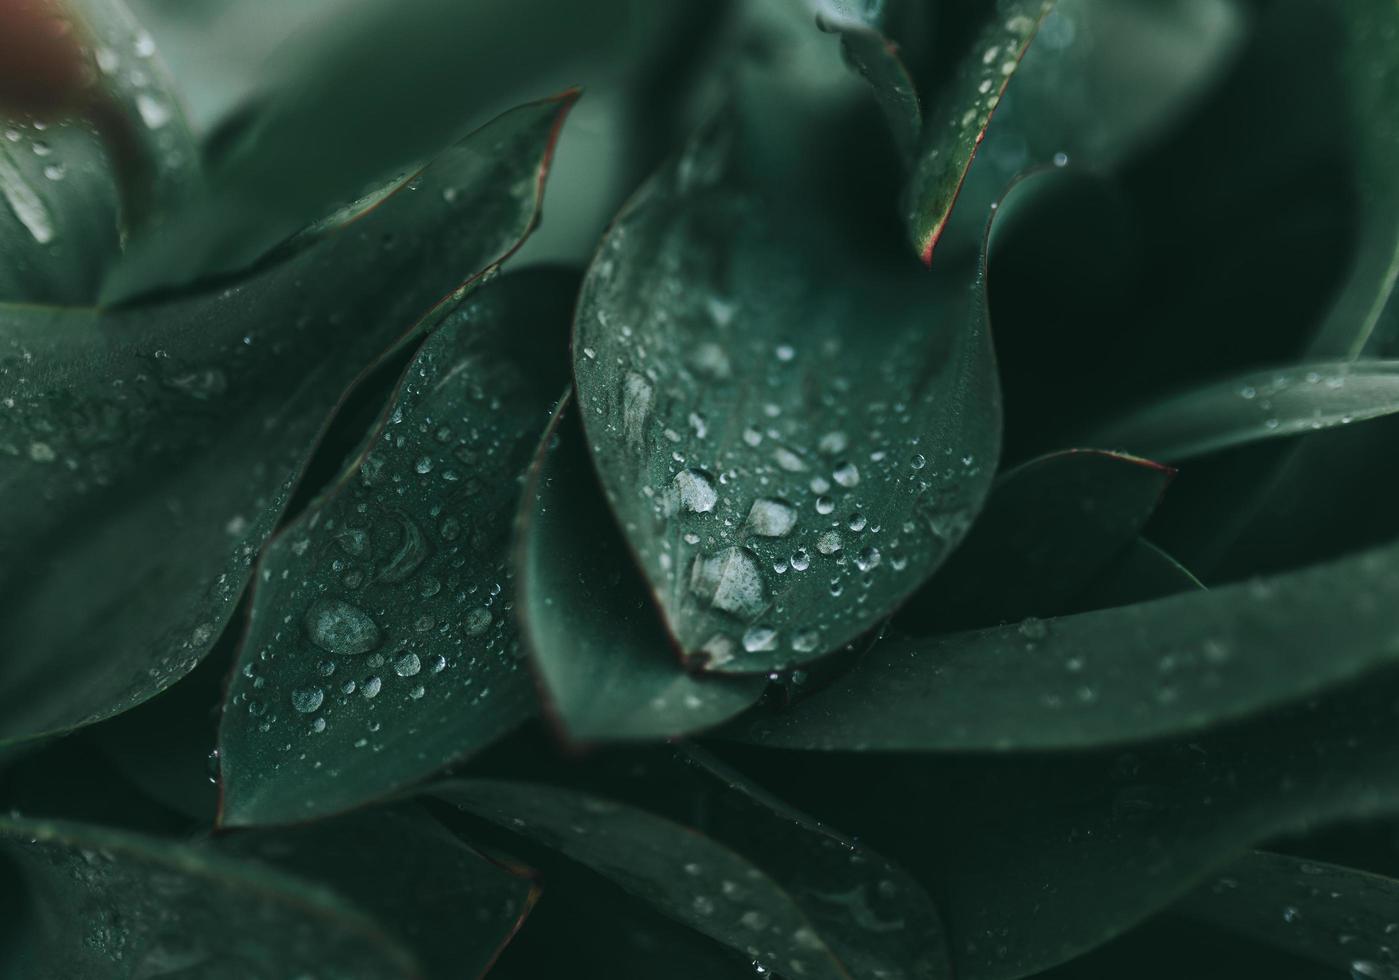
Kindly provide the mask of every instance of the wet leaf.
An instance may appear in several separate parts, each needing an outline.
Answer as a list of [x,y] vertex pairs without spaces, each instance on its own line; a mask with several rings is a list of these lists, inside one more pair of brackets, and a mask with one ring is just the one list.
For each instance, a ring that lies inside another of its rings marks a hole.
[[915,167],[906,190],[907,225],[911,242],[924,263],[931,265],[933,251],[946,225],[959,192],[997,106],[1039,26],[1052,7],[1054,0],[1009,0],[997,4],[970,50],[964,56],[955,75],[926,117]]
[[172,226],[136,242],[102,289],[108,304],[231,274],[255,262],[280,242],[414,162],[432,157],[469,125],[477,125],[501,108],[572,82],[589,56],[609,74],[619,74],[634,56],[628,47],[667,22],[667,5],[640,5],[621,0],[559,6],[551,0],[427,0],[410,5],[350,3],[324,13],[269,57],[258,87],[210,140],[207,193]]
[[580,412],[605,491],[684,655],[715,671],[754,672],[800,663],[837,648],[873,625],[935,569],[967,531],[989,484],[998,452],[1000,410],[980,270],[959,263],[930,278],[913,264],[885,263],[825,227],[823,215],[773,204],[742,181],[741,140],[720,126],[705,130],[682,158],[656,175],[623,211],[604,242],[584,284],[575,325],[574,358]]
[[[510,519],[519,504],[521,481],[568,371],[563,349],[577,278],[564,272],[540,271],[505,277],[480,289],[439,323],[407,368],[383,417],[356,456],[323,496],[276,536],[259,565],[249,622],[227,697],[220,737],[223,787],[222,823],[231,824],[281,823],[336,812],[395,791],[487,745],[535,713],[535,694],[515,629]],[[557,350],[553,365],[539,352]]]
[[1362,360],[1307,363],[1293,367],[1253,373],[1213,383],[1151,404],[1092,433],[1093,444],[1118,446],[1171,462],[1246,445],[1260,440],[1292,436],[1399,413],[1399,362]]
[[736,729],[755,743],[790,748],[900,751],[1076,748],[1136,741],[1197,730],[1303,698],[1395,662],[1399,652],[1399,551],[1391,547],[1292,573],[1110,609],[959,634],[878,642],[848,674],[782,714],[744,719]]
[[961,547],[899,614],[896,621],[902,629],[922,633],[962,629],[1063,612],[1066,604],[1141,532],[1175,471],[1141,458],[1094,450],[1068,450],[1026,462],[998,477],[977,520]]
[[0,16],[0,244],[0,301],[82,306],[95,301],[102,276],[117,259],[124,236],[156,226],[196,190],[200,176],[197,148],[151,39],[119,0],[68,0],[62,3],[11,4]]
[[539,784],[473,780],[441,784],[433,791],[451,804],[554,849],[597,872],[675,920],[751,957],[759,966],[785,976],[927,978],[947,976],[936,912],[918,886],[878,855],[766,798],[758,800],[730,786],[713,802],[714,812],[693,828],[627,804]]
[[0,477],[5,498],[15,502],[0,525],[0,590],[6,598],[0,617],[0,742],[59,731],[113,715],[158,692],[192,669],[220,633],[324,423],[349,384],[387,349],[411,336],[424,311],[509,252],[537,219],[539,181],[546,168],[553,134],[570,101],[539,102],[507,114],[442,156],[404,188],[324,242],[231,288],[156,306],[112,311],[0,307]]
[[24,976],[44,980],[106,980],[183,974],[216,980],[271,980],[303,972],[348,980],[383,980],[419,977],[412,955],[368,917],[328,889],[259,864],[233,860],[201,847],[80,824],[0,818],[0,851],[17,862],[31,891],[33,921],[17,954]]
[[1095,173],[1116,172],[1178,125],[1235,63],[1247,35],[1248,12],[1235,0],[1057,0],[1015,73],[1016,82],[1007,89],[967,176],[944,238],[974,246],[989,207],[1017,175],[1036,168],[1067,165]]
[[735,678],[693,675],[684,669],[603,497],[571,399],[562,405],[542,442],[523,496],[517,526],[521,626],[553,720],[570,740],[589,741],[670,737],[709,727],[729,718],[756,702],[766,683],[762,677]]
[[1399,921],[1399,881],[1352,868],[1257,850],[1227,866],[1208,884],[1199,888],[1175,907],[1183,914],[1307,958],[1338,971],[1349,970],[1354,980],[1392,980],[1397,975],[1392,948]]
[[1341,820],[1361,820],[1399,810],[1399,739],[1394,721],[1399,675],[1392,671],[1305,705],[1201,736],[1126,752],[1116,749],[1061,754],[941,757],[858,754],[817,756],[788,752],[750,753],[743,768],[785,796],[869,840],[929,885],[947,926],[957,976],[966,980],[1006,980],[1034,973],[1099,945],[1187,894],[1249,847],[1272,837]]
[[895,16],[886,6],[852,3],[847,0],[812,0],[819,27],[840,35],[843,54],[853,69],[867,80],[884,115],[901,157],[909,165],[915,159],[923,120],[919,96],[909,70],[902,59],[898,44],[887,33],[886,20]]

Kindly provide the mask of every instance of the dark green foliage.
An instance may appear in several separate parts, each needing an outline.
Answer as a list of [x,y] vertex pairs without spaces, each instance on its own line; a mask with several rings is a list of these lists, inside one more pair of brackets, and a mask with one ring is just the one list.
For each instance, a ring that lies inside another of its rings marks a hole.
[[554,977],[971,980],[1221,977],[1399,979],[1399,511],[1392,502],[1399,417],[1399,2],[1391,0],[748,0],[728,2],[129,0],[0,0],[0,813],[0,978],[20,980],[415,980]]

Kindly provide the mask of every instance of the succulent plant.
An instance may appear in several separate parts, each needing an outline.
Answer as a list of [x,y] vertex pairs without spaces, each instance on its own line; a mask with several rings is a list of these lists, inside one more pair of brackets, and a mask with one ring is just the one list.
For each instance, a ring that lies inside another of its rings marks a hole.
[[1020,977],[1399,977],[1399,512],[1392,502],[1399,389],[1399,7],[1395,0],[747,0],[728,3],[260,0],[0,0],[0,808],[0,977],[306,979],[767,976],[787,980],[1009,980]]

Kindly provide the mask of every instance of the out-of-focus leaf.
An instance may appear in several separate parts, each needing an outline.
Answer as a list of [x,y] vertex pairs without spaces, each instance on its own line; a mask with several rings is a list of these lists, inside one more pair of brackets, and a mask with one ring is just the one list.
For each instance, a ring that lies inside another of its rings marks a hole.
[[1322,566],[1278,576],[1116,608],[965,633],[879,642],[848,674],[782,714],[753,716],[740,722],[743,737],[760,744],[789,748],[897,751],[1078,748],[1135,741],[1196,730],[1306,697],[1399,660],[1399,550],[1392,546]]
[[1210,883],[1197,889],[1175,907],[1179,912],[1304,957],[1341,972],[1348,970],[1354,980],[1392,980],[1399,972],[1394,963],[1393,938],[1399,926],[1399,881],[1347,867],[1257,850],[1227,866]]
[[418,967],[413,976],[441,980],[482,977],[529,914],[540,892],[531,870],[486,856],[463,843],[417,806],[401,805],[364,811],[298,828],[236,833],[219,839],[216,846],[220,852],[266,863],[309,880],[326,882],[340,895],[371,915],[376,924],[411,953]]
[[1399,805],[1399,728],[1395,725],[1399,675],[1392,672],[1316,701],[1202,736],[1126,752],[1116,749],[1058,755],[945,757],[777,752],[748,753],[742,767],[784,796],[870,842],[928,884],[948,929],[959,979],[1006,980],[1035,972],[1091,949],[1180,898],[1248,847],[1271,837],[1339,820],[1359,820],[1394,812]]
[[120,980],[179,975],[221,980],[271,980],[304,973],[346,980],[384,980],[420,977],[413,956],[366,915],[328,889],[256,863],[237,861],[200,847],[80,824],[0,818],[0,852],[16,861],[28,886],[32,921],[14,955],[20,976],[37,980]]
[[[919,96],[908,68],[902,60],[898,45],[887,33],[886,20],[897,16],[888,8],[896,5],[852,3],[848,0],[808,0],[822,29],[840,35],[843,54],[852,67],[867,80],[885,117],[900,154],[906,164],[912,164],[916,157],[923,120]],[[910,6],[916,11],[918,5],[897,4],[906,15]]]
[[1349,147],[1357,197],[1361,202],[1360,229],[1350,273],[1311,346],[1314,356],[1358,356],[1362,353],[1382,357],[1399,356],[1399,305],[1393,300],[1399,277],[1399,126],[1394,109],[1399,102],[1399,9],[1390,0],[1359,0],[1339,6],[1311,0],[1328,10],[1340,24],[1344,39],[1341,53],[1329,70],[1340,74],[1345,97],[1341,109],[1353,139]]
[[[948,976],[936,911],[915,883],[883,858],[765,797],[755,798],[744,788],[724,786],[704,824],[692,828],[626,804],[543,785],[475,780],[440,784],[433,792],[471,813],[537,841],[598,872],[673,919],[751,957],[760,966],[784,976],[928,978]],[[727,831],[721,839],[711,836],[716,829]]]
[[[540,271],[505,277],[480,289],[439,323],[406,370],[383,417],[331,488],[273,540],[259,566],[247,630],[227,695],[220,737],[224,824],[282,823],[332,813],[389,794],[490,743],[535,713],[535,696],[511,615],[515,592],[509,560],[511,525],[525,471],[568,371],[565,344],[577,281],[573,273]],[[557,351],[555,364],[540,352]]]
[[718,724],[757,701],[766,682],[762,677],[695,676],[684,669],[603,497],[571,399],[563,403],[540,445],[517,518],[519,612],[524,638],[544,690],[551,717],[569,739],[589,741],[671,737]]
[[610,980],[653,980],[660,972],[669,980],[753,980],[755,971],[750,958],[664,916],[600,875],[576,867],[550,870],[546,890],[538,905],[489,973],[490,980],[537,980],[543,976],[606,977]]
[[561,6],[550,0],[428,0],[411,4],[354,4],[325,11],[271,58],[259,88],[210,141],[206,194],[172,226],[134,243],[103,287],[103,300],[112,303],[233,273],[251,264],[289,236],[398,171],[432,155],[466,127],[518,99],[531,97],[563,71],[580,71],[585,57],[597,65],[626,66],[630,47],[666,23],[671,14],[666,5],[617,0]]
[[1208,385],[1147,406],[1092,433],[1093,444],[1121,447],[1173,462],[1262,440],[1301,434],[1399,413],[1399,361],[1364,360],[1310,363],[1277,370],[1256,372]]
[[11,505],[0,525],[0,588],[6,598],[0,617],[0,742],[59,731],[110,716],[160,691],[192,669],[219,635],[328,415],[352,381],[389,348],[409,337],[423,312],[506,255],[531,228],[554,134],[571,99],[532,104],[507,114],[438,158],[408,184],[322,243],[231,288],[158,306],[109,311],[0,306],[0,488]]
[[1205,589],[1204,585],[1187,569],[1164,551],[1144,538],[1138,538],[1075,597],[1062,612],[1068,613],[1130,605],[1180,593]]
[[982,31],[964,56],[956,74],[925,121],[916,163],[906,192],[908,235],[920,258],[928,265],[992,116],[1042,20],[1052,8],[1054,0],[1006,0],[993,6]]
[[1016,72],[1017,82],[1007,90],[959,196],[959,206],[950,219],[951,238],[973,245],[988,210],[1011,180],[1028,169],[1066,163],[1100,172],[1115,170],[1181,119],[1231,68],[1246,36],[1247,17],[1238,0],[1057,0]]
[[158,226],[176,206],[195,192],[199,175],[197,148],[151,39],[119,0],[9,3],[0,14],[0,247],[0,301],[82,306],[95,301],[102,276],[117,258],[123,237]]
[[998,477],[979,517],[959,549],[898,615],[896,622],[901,629],[922,634],[991,625],[1032,616],[1054,616],[1139,534],[1175,472],[1171,469],[1138,457],[1093,450],[1068,450],[1024,463]]
[[586,279],[575,324],[574,352],[579,408],[605,491],[683,654],[713,671],[758,672],[813,659],[863,633],[921,582],[964,536],[992,479],[999,443],[999,399],[984,300],[984,265],[950,264],[931,278],[913,263],[885,262],[828,226],[821,208],[781,207],[743,181],[745,138],[714,125],[640,191],[610,230]]

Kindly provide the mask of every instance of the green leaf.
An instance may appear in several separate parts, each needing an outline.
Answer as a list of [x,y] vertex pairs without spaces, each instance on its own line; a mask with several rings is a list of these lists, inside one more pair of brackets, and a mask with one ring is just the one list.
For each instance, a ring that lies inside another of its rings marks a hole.
[[394,173],[432,155],[465,129],[512,102],[560,87],[559,76],[575,77],[587,56],[613,74],[628,63],[630,46],[667,21],[665,5],[639,5],[626,0],[560,6],[549,0],[429,0],[406,7],[395,4],[350,4],[319,19],[269,58],[260,87],[211,140],[207,194],[173,226],[135,243],[103,289],[103,300],[112,303],[233,273],[252,264],[283,240]]
[[171,975],[181,972],[215,980],[286,977],[302,971],[319,976],[379,980],[419,977],[411,954],[368,917],[329,890],[262,865],[231,860],[205,848],[78,824],[0,818],[0,849],[17,862],[28,883],[33,920],[17,953],[20,975],[38,980],[106,980]]
[[695,676],[684,670],[603,498],[571,399],[564,400],[542,441],[521,502],[517,523],[519,611],[523,634],[547,701],[550,717],[570,740],[587,741],[670,737],[716,725],[755,703],[766,683],[762,677]]
[[1274,438],[1291,436],[1399,413],[1399,361],[1360,360],[1309,363],[1276,370],[1255,372],[1206,385],[1150,404],[1092,433],[1093,444],[1118,446],[1173,462]]
[[1183,914],[1307,958],[1338,971],[1349,970],[1354,980],[1391,980],[1395,975],[1392,946],[1399,916],[1399,881],[1352,868],[1257,850],[1225,867],[1212,882],[1196,890],[1175,908]]
[[739,139],[719,126],[704,131],[684,156],[650,180],[617,219],[591,268],[578,306],[573,347],[579,408],[605,491],[683,653],[712,671],[758,672],[811,660],[863,633],[920,584],[962,538],[990,483],[998,451],[1000,406],[984,300],[983,271],[961,263],[932,278],[911,264],[887,263],[827,225],[820,211],[780,205],[743,183]]
[[653,980],[659,974],[670,980],[753,980],[755,973],[750,957],[719,944],[652,909],[600,875],[576,868],[550,869],[547,889],[521,930],[489,973],[490,980],[538,980],[542,977],[606,977],[610,980]]
[[440,157],[404,188],[324,242],[233,287],[157,306],[108,311],[0,307],[0,487],[12,504],[0,525],[0,592],[5,598],[0,614],[0,742],[60,731],[116,714],[163,689],[193,668],[222,630],[327,418],[351,382],[386,350],[410,337],[424,311],[512,250],[538,217],[538,182],[545,171],[554,133],[570,99],[534,103],[506,115]]
[[923,121],[920,100],[908,68],[904,63],[897,43],[887,35],[886,21],[895,15],[883,5],[852,4],[847,0],[812,0],[820,29],[840,35],[842,52],[848,62],[869,84],[885,118],[900,155],[906,165],[914,162]]
[[[383,417],[331,488],[273,540],[260,563],[246,635],[227,695],[220,735],[224,824],[282,823],[336,812],[401,789],[484,747],[534,714],[535,697],[511,613],[515,590],[509,562],[510,515],[518,506],[521,481],[568,371],[564,347],[577,282],[570,273],[543,271],[509,276],[485,286],[443,320],[408,366]],[[554,364],[539,354],[557,351]]]
[[1341,106],[1348,134],[1355,195],[1360,202],[1360,229],[1350,270],[1310,349],[1314,356],[1393,356],[1399,355],[1399,305],[1393,301],[1399,277],[1399,128],[1393,122],[1395,104],[1399,104],[1399,45],[1394,44],[1399,28],[1399,8],[1388,0],[1359,0],[1339,6],[1313,1],[1339,22],[1344,41],[1335,63],[1343,81],[1344,99]]
[[1062,611],[1068,613],[1130,605],[1184,592],[1202,590],[1206,587],[1187,569],[1164,551],[1144,538],[1137,538]]
[[381,810],[295,832],[236,836],[214,843],[190,844],[70,822],[0,818],[0,852],[14,859],[27,885],[32,921],[15,955],[25,978],[75,980],[177,975],[216,978],[277,978],[305,974],[331,978],[455,977],[483,972],[534,902],[535,886],[521,871],[492,864],[418,812]]
[[328,882],[343,897],[372,916],[373,920],[412,953],[418,966],[413,976],[448,979],[482,977],[529,915],[541,891],[531,870],[486,855],[461,842],[435,819],[414,804],[357,813],[297,828],[237,833],[219,839],[218,848],[222,852],[265,863],[311,880]]
[[1026,617],[1057,615],[1114,557],[1136,539],[1174,475],[1173,469],[1136,457],[1094,450],[1068,450],[1026,462],[998,477],[977,520],[960,548],[899,614],[896,622],[902,629],[923,633],[992,625]]
[[931,265],[932,255],[993,114],[1039,26],[1052,7],[1054,0],[1008,0],[998,3],[937,103],[926,118],[916,164],[907,187],[905,203],[909,238],[925,265]]
[[1057,755],[931,757],[864,753],[820,756],[788,752],[752,753],[743,767],[786,797],[878,844],[931,888],[948,928],[957,976],[966,980],[1002,980],[1029,975],[1100,944],[1182,897],[1245,849],[1265,839],[1334,821],[1365,819],[1399,810],[1399,735],[1394,724],[1399,675],[1392,671],[1318,701],[1205,735],[1129,752],[1113,749]]
[[739,814],[747,823],[727,826],[738,838],[723,842],[704,832],[623,803],[539,784],[471,780],[440,784],[432,792],[466,811],[539,842],[596,871],[675,920],[751,957],[756,963],[783,975],[835,978],[874,976],[934,978],[948,976],[935,910],[916,884],[884,859],[853,842],[766,799],[749,801],[743,792],[730,791],[714,802],[717,812],[710,819],[721,823]]
[[16,10],[0,50],[0,221],[0,301],[83,306],[95,300],[101,278],[117,258],[124,236],[156,227],[198,187],[199,153],[152,41],[119,0],[68,0],[60,5],[31,4]]
[[849,673],[783,714],[745,718],[736,730],[748,741],[787,748],[899,751],[1078,748],[1128,742],[1193,731],[1304,698],[1399,660],[1399,550],[1391,546],[1325,565],[1268,578],[1116,608],[965,633],[878,642]]

